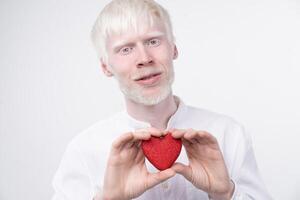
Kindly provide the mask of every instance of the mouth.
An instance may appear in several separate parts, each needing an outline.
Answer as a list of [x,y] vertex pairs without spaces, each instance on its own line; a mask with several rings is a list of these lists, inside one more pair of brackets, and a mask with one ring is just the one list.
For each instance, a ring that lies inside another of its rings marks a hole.
[[145,85],[153,85],[159,81],[162,73],[155,73],[147,75],[146,75],[138,78],[134,80],[140,84]]
[[138,78],[134,80],[137,81],[138,81],[150,79],[155,77],[161,74],[162,73],[155,73],[147,75],[146,75]]

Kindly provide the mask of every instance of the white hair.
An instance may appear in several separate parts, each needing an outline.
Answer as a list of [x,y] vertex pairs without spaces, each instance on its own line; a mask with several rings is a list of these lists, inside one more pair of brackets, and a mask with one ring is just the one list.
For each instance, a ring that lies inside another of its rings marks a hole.
[[114,34],[118,35],[126,32],[130,30],[138,32],[143,30],[146,28],[152,27],[155,23],[159,23],[163,25],[166,31],[168,39],[173,43],[174,39],[170,18],[168,12],[160,5],[153,0],[113,0],[107,5],[106,5],[97,18],[92,29],[91,34],[91,38],[99,59],[107,63],[108,56],[106,48],[106,44],[108,37]]

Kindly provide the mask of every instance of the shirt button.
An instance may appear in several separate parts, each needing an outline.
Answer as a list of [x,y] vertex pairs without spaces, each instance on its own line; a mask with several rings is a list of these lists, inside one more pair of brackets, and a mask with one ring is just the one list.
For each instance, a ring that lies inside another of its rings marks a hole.
[[164,189],[168,189],[169,186],[167,182],[163,182],[165,183],[162,183],[162,188]]

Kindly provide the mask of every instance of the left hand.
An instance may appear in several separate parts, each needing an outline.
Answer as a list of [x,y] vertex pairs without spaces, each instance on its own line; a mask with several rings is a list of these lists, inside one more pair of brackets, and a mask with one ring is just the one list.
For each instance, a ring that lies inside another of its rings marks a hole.
[[198,131],[191,129],[183,130],[185,129],[173,129],[169,130],[174,138],[181,138],[187,154],[189,162],[187,166],[181,163],[175,163],[172,167],[176,172],[184,176],[188,180],[196,187],[208,193],[209,196],[215,200],[226,200],[231,198],[234,190],[234,185],[230,178],[220,149],[216,138],[210,134],[204,131]]

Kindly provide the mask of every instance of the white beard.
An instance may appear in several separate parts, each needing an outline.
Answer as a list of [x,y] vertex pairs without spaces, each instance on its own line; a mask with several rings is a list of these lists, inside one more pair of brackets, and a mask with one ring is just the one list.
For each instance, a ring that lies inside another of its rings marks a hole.
[[130,88],[124,84],[121,84],[119,80],[119,85],[120,89],[124,95],[126,97],[137,103],[149,106],[158,104],[159,103],[168,97],[168,96],[172,91],[172,86],[174,79],[174,72],[172,68],[169,72],[171,74],[169,74],[167,82],[162,86],[161,87],[160,91],[157,95],[147,96],[143,95],[143,89],[141,88]]

